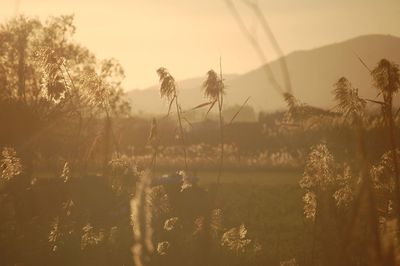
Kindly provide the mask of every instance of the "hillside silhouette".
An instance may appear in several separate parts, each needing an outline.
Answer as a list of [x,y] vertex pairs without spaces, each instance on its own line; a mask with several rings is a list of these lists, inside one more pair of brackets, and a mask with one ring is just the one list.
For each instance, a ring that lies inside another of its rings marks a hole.
[[[361,57],[369,68],[373,68],[380,58],[389,58],[396,63],[400,63],[400,38],[388,35],[365,35],[342,42],[332,44],[309,50],[298,51],[288,54],[286,58],[292,81],[294,95],[308,104],[319,107],[329,107],[333,105],[332,91],[334,83],[342,76],[348,77],[359,90],[361,96],[372,99],[376,97],[376,90],[372,87],[368,71],[362,64],[357,56]],[[261,67],[240,75],[225,75],[227,90],[225,100],[227,105],[233,105],[242,104],[247,97],[252,97],[249,103],[256,111],[271,111],[284,108],[285,104],[282,97],[270,85],[262,67]],[[132,90],[126,93],[131,101],[133,111],[145,113],[164,113],[168,108],[168,104],[159,99],[158,84],[143,90]],[[204,102],[201,91],[201,86],[206,77],[205,76],[178,81],[181,104],[184,109],[193,107]],[[282,85],[279,61],[275,60],[268,64]]]

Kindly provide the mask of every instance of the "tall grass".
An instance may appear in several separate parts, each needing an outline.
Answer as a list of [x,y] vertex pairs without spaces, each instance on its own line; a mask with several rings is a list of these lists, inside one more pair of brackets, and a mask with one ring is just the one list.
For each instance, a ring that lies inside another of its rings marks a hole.
[[382,111],[382,115],[384,119],[386,124],[390,142],[390,146],[393,163],[395,178],[395,194],[396,199],[394,205],[397,214],[397,218],[400,225],[400,177],[398,161],[397,154],[397,149],[396,132],[395,121],[393,113],[393,98],[395,94],[399,91],[400,85],[400,75],[398,66],[396,64],[392,63],[385,59],[381,59],[375,69],[374,67],[371,73],[374,81],[374,86],[378,89],[379,93],[383,98]]
[[160,94],[162,98],[166,98],[169,102],[168,115],[173,104],[175,103],[176,111],[178,122],[180,135],[179,135],[182,145],[182,149],[184,154],[185,162],[185,167],[186,173],[188,170],[187,155],[184,130],[182,124],[182,112],[181,107],[179,104],[177,87],[176,86],[175,80],[171,74],[170,74],[166,68],[161,67],[156,71],[159,76],[160,82]]
[[218,108],[220,139],[220,159],[217,179],[217,183],[219,185],[222,172],[223,163],[224,155],[224,120],[222,114],[223,110],[223,106],[224,86],[222,74],[222,66],[221,68],[219,78],[217,74],[214,70],[207,71],[207,78],[203,84],[204,91],[204,95],[210,102],[210,107],[208,112],[210,112],[215,104],[217,104]]

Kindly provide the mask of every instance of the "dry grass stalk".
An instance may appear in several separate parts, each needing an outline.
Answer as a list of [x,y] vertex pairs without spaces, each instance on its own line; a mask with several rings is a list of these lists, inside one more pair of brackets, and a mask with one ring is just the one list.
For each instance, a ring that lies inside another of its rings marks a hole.
[[394,206],[395,211],[397,215],[398,221],[400,224],[400,176],[397,155],[396,148],[397,150],[396,135],[396,128],[393,113],[393,96],[399,91],[400,85],[400,77],[399,68],[397,64],[390,62],[386,59],[382,59],[371,73],[373,80],[374,86],[378,89],[379,93],[384,98],[384,103],[382,106],[382,114],[385,120],[388,130],[390,142],[390,147],[394,166],[395,180],[395,190],[396,198]]
[[[372,185],[371,178],[368,174],[368,168],[366,160],[366,153],[363,121],[365,113],[366,101],[358,96],[358,91],[346,78],[341,77],[335,85],[334,95],[338,104],[336,108],[342,115],[343,119],[349,121],[350,124],[354,126],[356,138],[358,140],[356,144],[356,149],[358,157],[358,161],[361,180],[360,190],[356,198],[354,210],[347,229],[345,239],[347,239],[351,236],[351,232],[361,208],[361,202],[365,195],[367,202],[369,224],[373,234],[373,240],[372,247],[375,252],[373,258],[378,265],[382,260],[382,251],[380,237],[378,217],[376,209],[376,201]],[[346,246],[349,241],[344,241],[346,250]]]
[[218,172],[217,183],[219,185],[222,172],[223,163],[224,157],[224,135],[223,131],[224,127],[224,122],[222,114],[223,108],[223,101],[224,89],[225,87],[223,82],[221,62],[220,60],[220,78],[214,70],[207,71],[207,78],[203,84],[204,92],[204,96],[212,102],[212,103],[208,112],[212,109],[216,102],[218,105],[219,122],[220,134],[220,143],[221,149],[219,167]]
[[149,171],[141,173],[139,182],[137,183],[135,196],[131,201],[131,215],[134,237],[134,246],[132,247],[133,259],[136,265],[143,266],[149,263],[154,249],[152,239],[152,233],[153,231],[151,225],[152,218],[151,195],[151,190],[152,174]]
[[166,98],[169,102],[169,106],[168,115],[171,108],[174,102],[175,102],[176,109],[179,127],[180,133],[180,137],[184,154],[185,160],[185,170],[188,171],[187,156],[187,152],[186,148],[184,132],[182,124],[182,111],[178,101],[178,93],[176,85],[175,80],[171,74],[170,74],[166,68],[161,67],[156,71],[159,76],[160,82],[160,92],[161,98]]
[[156,165],[158,149],[158,142],[159,144],[158,136],[157,121],[154,117],[151,124],[151,126],[150,133],[148,139],[148,144],[151,145],[151,146],[153,150],[153,154],[151,162],[151,168],[154,175],[156,169]]

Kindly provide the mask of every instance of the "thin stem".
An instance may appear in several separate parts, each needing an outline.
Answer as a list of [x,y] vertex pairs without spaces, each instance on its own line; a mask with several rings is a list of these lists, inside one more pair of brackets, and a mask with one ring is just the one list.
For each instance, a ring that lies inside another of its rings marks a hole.
[[311,251],[310,265],[314,265],[315,263],[315,247],[316,243],[317,227],[318,217],[319,212],[318,208],[319,206],[318,201],[317,199],[315,210],[315,215],[313,224],[312,235],[312,241],[311,246],[312,244]]
[[227,5],[231,12],[244,36],[248,39],[249,43],[252,45],[260,60],[262,64],[264,64],[262,68],[264,71],[269,81],[273,87],[279,94],[283,94],[285,92],[284,91],[275,78],[274,74],[268,63],[267,57],[266,56],[263,50],[258,42],[252,34],[250,33],[242,19],[234,4],[231,0],[226,0]]
[[366,161],[366,156],[364,131],[362,125],[361,121],[358,122],[357,134],[359,142],[358,143],[358,150],[361,169],[361,176],[364,186],[363,186],[367,193],[367,198],[369,209],[369,215],[370,223],[372,231],[374,238],[374,249],[376,253],[376,257],[378,264],[383,261],[382,258],[382,252],[380,236],[379,229],[379,224],[378,217],[376,211],[376,204],[375,197],[373,191],[371,179],[368,173],[368,167]]
[[178,98],[176,94],[173,96],[175,97],[175,101],[177,112],[178,119],[180,132],[180,135],[183,148],[185,164],[185,169],[186,173],[188,171],[187,156],[186,146],[185,141],[183,128],[182,124],[181,113],[178,101]]
[[[221,148],[220,159],[218,174],[217,181],[217,183],[219,186],[222,173],[223,162],[224,158],[224,123],[222,114],[223,108],[223,94],[222,87],[221,87],[218,96],[218,106],[219,114],[220,134],[220,144]],[[221,86],[223,86],[222,84],[223,84],[222,68],[221,57],[220,59],[220,74]]]
[[220,160],[218,172],[217,184],[219,185],[220,183],[220,179],[222,174],[222,170],[224,157],[224,140],[223,123],[224,125],[222,114],[222,102],[220,98],[218,98],[219,112],[220,133],[220,145],[221,147]]
[[156,165],[158,149],[158,144],[154,144],[153,149],[153,154],[150,164],[150,168],[152,172],[153,177],[154,176],[156,172]]
[[110,116],[108,111],[106,111],[104,134],[104,155],[103,168],[103,172],[104,176],[106,176],[108,172],[108,166],[110,150],[110,146],[111,128],[111,116]]
[[245,1],[250,7],[258,18],[262,26],[265,33],[271,42],[273,47],[279,58],[278,60],[279,62],[284,79],[284,82],[287,92],[291,93],[292,91],[292,87],[289,72],[284,53],[283,52],[270,27],[265,16],[258,5],[258,4],[252,2],[246,1]]
[[367,218],[370,226],[371,226],[372,235],[373,239],[372,248],[376,253],[375,259],[378,266],[382,261],[382,251],[377,210],[376,201],[370,176],[368,174],[368,167],[366,157],[365,137],[363,124],[361,118],[357,116],[355,131],[355,136],[357,140],[356,146],[357,156],[357,160],[360,167],[359,171],[360,171],[361,180],[360,189],[354,203],[354,209],[349,222],[345,231],[344,242],[343,240],[344,245],[343,249],[346,253],[346,248],[351,242],[351,234],[355,226],[357,218],[357,215],[361,213],[362,202],[365,197],[368,214]]
[[388,102],[389,102],[387,107],[388,121],[388,126],[390,142],[392,158],[393,162],[395,178],[395,186],[396,200],[396,204],[394,204],[396,215],[397,213],[398,219],[398,223],[400,223],[400,191],[399,170],[398,165],[397,150],[397,146],[395,134],[395,127],[392,109],[392,98],[391,96]]
[[155,147],[154,150],[153,154],[152,171],[154,175],[156,170],[157,152],[157,147]]
[[151,162],[151,166],[153,177],[155,174],[156,170],[156,166],[158,150],[158,136],[157,123],[155,118],[153,118],[153,120],[150,133],[149,140],[148,140],[153,149],[153,156]]

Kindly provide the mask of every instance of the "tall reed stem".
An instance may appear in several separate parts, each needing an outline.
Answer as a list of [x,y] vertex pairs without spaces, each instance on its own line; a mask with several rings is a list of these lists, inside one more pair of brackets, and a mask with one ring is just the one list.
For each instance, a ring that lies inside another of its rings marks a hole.
[[[220,88],[221,90],[219,94],[218,95],[218,104],[220,133],[220,145],[221,147],[220,160],[218,172],[217,183],[219,186],[222,173],[223,164],[224,156],[224,120],[222,115],[223,107],[223,92],[222,88]],[[220,57],[220,76],[221,86],[223,86],[222,66],[221,59]]]
[[365,189],[367,193],[368,209],[369,219],[374,239],[373,247],[376,253],[376,258],[378,265],[382,262],[382,250],[380,237],[378,216],[376,210],[376,203],[374,194],[371,180],[368,174],[368,167],[366,161],[366,153],[364,132],[363,127],[361,121],[358,121],[357,130],[356,132],[358,141],[358,148],[360,168],[360,172],[362,180],[362,189]]
[[175,101],[177,113],[179,125],[181,142],[182,144],[182,148],[184,153],[185,169],[186,173],[188,171],[187,154],[185,139],[184,134],[182,123],[180,106],[179,105],[177,94],[175,92]]
[[397,150],[397,146],[395,134],[396,129],[395,126],[393,114],[392,109],[392,99],[391,97],[389,101],[387,104],[387,115],[388,115],[387,119],[390,143],[390,147],[392,156],[394,170],[395,178],[395,183],[396,203],[394,204],[396,215],[397,213],[398,222],[400,225],[400,189],[399,172]]
[[104,136],[104,149],[103,168],[103,174],[106,176],[108,173],[108,165],[110,158],[110,153],[111,149],[110,145],[112,121],[111,120],[111,116],[110,116],[108,111],[107,110],[105,119]]

